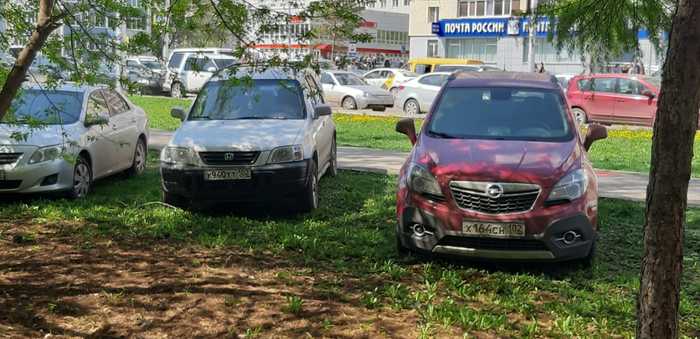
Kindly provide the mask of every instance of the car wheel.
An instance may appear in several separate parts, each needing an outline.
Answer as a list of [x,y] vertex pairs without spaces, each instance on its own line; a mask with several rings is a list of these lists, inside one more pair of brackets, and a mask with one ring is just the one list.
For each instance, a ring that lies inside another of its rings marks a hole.
[[299,211],[303,213],[311,212],[318,207],[319,203],[318,172],[317,165],[315,160],[312,160],[310,165],[308,178],[307,179],[307,184],[304,190],[300,199]]
[[405,257],[411,255],[411,250],[406,247],[403,244],[397,231],[395,236],[397,253],[398,253],[399,257]]
[[331,177],[336,177],[338,174],[337,153],[337,147],[336,140],[334,137],[331,148],[330,161],[328,169],[328,172]]
[[88,194],[90,190],[92,182],[92,172],[91,167],[87,160],[83,156],[79,156],[76,161],[74,169],[73,180],[73,187],[69,193],[69,197],[73,199],[80,199],[85,198]]
[[591,247],[590,251],[587,256],[582,258],[575,261],[577,267],[581,269],[587,270],[592,268],[594,263],[594,260],[596,252],[596,244],[595,239]]
[[343,99],[341,105],[344,109],[352,110],[356,110],[357,108],[357,104],[354,98],[349,96]]
[[418,103],[415,99],[410,99],[405,102],[404,107],[404,112],[408,115],[418,115],[420,112],[420,107]]
[[384,107],[376,107],[371,109],[374,111],[381,112],[387,111],[385,110],[388,108]]
[[139,138],[137,142],[133,158],[132,166],[128,171],[129,176],[135,176],[143,174],[146,168],[147,156],[147,147],[143,139]]
[[182,98],[183,93],[182,92],[182,87],[180,83],[178,82],[174,82],[171,87],[171,91],[170,93],[172,98]]
[[573,108],[572,110],[575,120],[579,125],[583,125],[587,123],[587,115],[585,111],[579,108]]
[[184,197],[177,195],[168,193],[164,191],[162,193],[162,199],[163,203],[179,208],[184,209],[188,207],[188,201]]

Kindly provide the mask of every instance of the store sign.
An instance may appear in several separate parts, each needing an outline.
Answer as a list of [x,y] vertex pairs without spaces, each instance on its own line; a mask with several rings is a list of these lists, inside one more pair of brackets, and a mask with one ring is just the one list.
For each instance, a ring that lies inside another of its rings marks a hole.
[[[455,37],[478,36],[484,37],[505,36],[527,36],[529,31],[529,20],[520,18],[482,18],[478,19],[446,19],[432,24],[432,33],[442,37]],[[542,18],[537,21],[535,26],[538,36],[543,36],[547,34],[550,25],[548,18]]]

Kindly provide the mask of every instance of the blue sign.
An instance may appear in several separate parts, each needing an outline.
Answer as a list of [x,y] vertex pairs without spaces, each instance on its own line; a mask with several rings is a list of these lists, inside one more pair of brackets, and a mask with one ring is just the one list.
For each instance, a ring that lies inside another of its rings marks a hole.
[[[460,19],[446,19],[432,24],[432,33],[442,37],[488,37],[511,36],[528,36],[530,27],[529,20],[522,18],[504,18],[499,18]],[[548,18],[541,18],[534,24],[537,36],[545,36],[549,30],[550,24]]]

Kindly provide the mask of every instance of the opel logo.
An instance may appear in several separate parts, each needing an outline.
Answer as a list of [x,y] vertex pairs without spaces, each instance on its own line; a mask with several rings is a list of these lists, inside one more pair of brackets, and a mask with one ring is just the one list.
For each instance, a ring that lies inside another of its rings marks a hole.
[[504,192],[502,185],[498,184],[488,184],[485,191],[486,195],[490,197],[491,198],[496,199],[502,196]]
[[233,161],[235,157],[235,154],[233,153],[225,153],[224,156],[224,160],[229,161]]

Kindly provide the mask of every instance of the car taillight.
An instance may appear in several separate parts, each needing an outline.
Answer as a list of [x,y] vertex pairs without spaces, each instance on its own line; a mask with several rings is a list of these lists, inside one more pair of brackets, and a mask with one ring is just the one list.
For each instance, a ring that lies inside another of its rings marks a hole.
[[405,87],[401,85],[402,86],[398,86],[398,90],[400,91],[404,90]]

